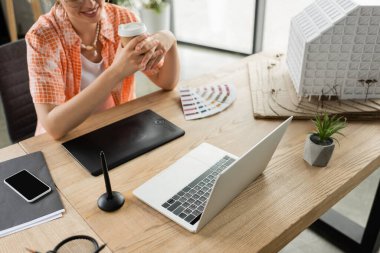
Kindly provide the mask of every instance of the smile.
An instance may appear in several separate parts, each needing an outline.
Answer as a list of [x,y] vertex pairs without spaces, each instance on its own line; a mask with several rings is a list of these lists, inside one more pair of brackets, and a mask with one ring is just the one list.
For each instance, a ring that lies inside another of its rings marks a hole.
[[82,12],[81,13],[87,16],[91,16],[89,17],[95,16],[99,8],[99,6],[97,6],[97,7],[93,9],[88,11]]

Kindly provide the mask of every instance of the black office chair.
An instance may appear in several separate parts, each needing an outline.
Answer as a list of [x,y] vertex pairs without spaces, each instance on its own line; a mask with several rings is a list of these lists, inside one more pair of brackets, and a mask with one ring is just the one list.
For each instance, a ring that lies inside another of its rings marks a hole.
[[29,81],[27,64],[26,43],[24,39],[0,46],[0,93],[4,108],[4,111],[10,139],[13,143],[15,143],[30,137],[34,135],[37,122],[37,117],[30,93],[29,88]]

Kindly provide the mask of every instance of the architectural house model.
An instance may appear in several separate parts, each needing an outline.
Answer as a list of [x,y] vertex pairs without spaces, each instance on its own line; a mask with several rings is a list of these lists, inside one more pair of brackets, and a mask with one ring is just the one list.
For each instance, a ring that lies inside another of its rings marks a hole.
[[356,3],[350,0],[317,0],[307,7],[300,13],[292,19],[291,24],[287,60],[288,69],[296,91],[299,96],[336,96],[340,99],[357,99],[380,98],[380,0],[369,0]]

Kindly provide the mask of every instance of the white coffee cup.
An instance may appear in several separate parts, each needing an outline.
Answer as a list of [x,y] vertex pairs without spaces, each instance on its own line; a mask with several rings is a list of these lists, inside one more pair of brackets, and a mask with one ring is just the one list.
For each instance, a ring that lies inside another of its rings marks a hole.
[[132,39],[137,36],[146,33],[147,29],[144,23],[140,22],[132,22],[134,23],[121,24],[119,25],[118,30],[118,34],[120,37],[123,47]]

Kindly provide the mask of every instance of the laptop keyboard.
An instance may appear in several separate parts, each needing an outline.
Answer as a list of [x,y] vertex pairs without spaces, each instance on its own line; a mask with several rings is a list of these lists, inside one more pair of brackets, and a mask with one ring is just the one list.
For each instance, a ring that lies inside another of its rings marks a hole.
[[178,216],[187,222],[193,225],[199,220],[203,212],[211,191],[214,186],[217,176],[230,165],[236,160],[226,155],[197,178],[168,200],[161,206]]

